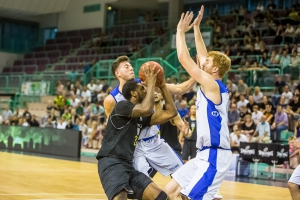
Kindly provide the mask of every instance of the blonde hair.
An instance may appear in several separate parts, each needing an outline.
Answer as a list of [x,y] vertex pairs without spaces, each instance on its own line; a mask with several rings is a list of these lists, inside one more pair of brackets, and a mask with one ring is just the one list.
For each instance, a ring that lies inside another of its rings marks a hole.
[[219,69],[218,73],[220,77],[221,78],[225,77],[224,76],[230,68],[231,66],[231,59],[226,55],[218,51],[211,51],[208,53],[208,57],[212,57],[213,59],[213,65],[217,66]]

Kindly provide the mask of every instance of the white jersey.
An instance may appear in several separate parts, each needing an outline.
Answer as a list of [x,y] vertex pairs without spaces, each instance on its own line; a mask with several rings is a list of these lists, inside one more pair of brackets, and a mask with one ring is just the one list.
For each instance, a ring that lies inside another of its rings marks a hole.
[[[153,126],[145,128],[146,129],[141,130],[139,137],[139,141],[141,139],[149,138],[154,136],[158,134],[159,130],[159,126],[155,125],[153,125]],[[123,101],[126,100],[122,93],[119,90],[119,85],[112,90],[110,94],[111,94],[116,102],[117,104],[119,101]],[[140,82],[140,79],[133,79],[137,82]]]
[[227,123],[228,117],[227,110],[228,112],[229,95],[227,87],[219,80],[215,80],[218,84],[220,89],[221,99],[221,104],[215,104],[210,100],[208,99],[200,88],[197,93],[196,105],[197,109],[197,138],[196,147],[200,149],[208,147],[218,147],[226,149],[230,149],[229,129]]

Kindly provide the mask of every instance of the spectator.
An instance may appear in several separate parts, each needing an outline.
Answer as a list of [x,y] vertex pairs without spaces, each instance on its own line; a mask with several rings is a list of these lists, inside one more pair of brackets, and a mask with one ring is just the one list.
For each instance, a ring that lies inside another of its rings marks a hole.
[[288,43],[285,43],[283,48],[282,51],[282,53],[285,49],[286,50],[288,55],[289,54],[291,53],[291,49]]
[[241,108],[241,112],[239,114],[239,120],[237,124],[244,124],[245,122],[245,117],[248,113],[251,119],[251,116],[249,112],[247,107],[243,105]]
[[253,107],[254,105],[258,105],[254,100],[254,99],[252,95],[249,95],[248,100],[249,101],[247,105],[247,107],[252,113],[253,111]]
[[258,104],[262,102],[263,95],[259,87],[257,85],[254,89],[253,100],[254,98],[255,103],[256,103]]
[[[290,85],[289,83],[290,89],[290,90],[294,95],[298,84],[295,82],[296,81],[291,78],[290,81]],[[299,90],[298,91],[299,93]]]
[[279,64],[280,62],[281,57],[279,56],[281,55],[277,54],[275,50],[273,50],[271,56],[270,60],[270,64]]
[[96,85],[95,83],[94,85],[94,81],[92,78],[90,82],[87,86],[88,90],[93,94],[95,91],[97,86]]
[[187,103],[188,102],[196,95],[196,92],[193,91],[193,88],[191,88],[191,90],[184,94],[183,97]]
[[237,85],[238,89],[238,94],[246,94],[246,90],[248,87],[248,85],[244,83],[244,82],[241,78],[238,82],[238,87]]
[[79,131],[79,129],[80,119],[78,118],[76,118],[75,122],[73,124],[73,130],[75,130]]
[[270,103],[272,104],[273,103],[269,101],[267,97],[268,96],[263,96],[262,101],[263,102],[259,104],[259,107],[262,112],[264,112],[266,108],[266,106],[269,102]]
[[87,86],[84,86],[83,90],[81,94],[82,102],[88,101],[90,104],[91,100],[91,93],[88,89]]
[[56,93],[57,95],[61,95],[64,89],[64,88],[63,84],[59,81],[57,81],[56,86]]
[[237,109],[237,107],[235,103],[232,103],[228,111],[228,125],[230,130],[232,129],[235,124],[239,121],[239,113]]
[[227,87],[229,91],[230,92],[235,93],[238,89],[237,85],[232,82],[232,80],[228,79],[227,82]]
[[285,103],[285,98],[286,97],[282,96],[281,95],[280,100],[278,105],[282,106],[283,110],[284,109],[286,108],[288,104]]
[[280,60],[280,64],[282,68],[283,68],[287,66],[291,63],[291,59],[289,55],[288,54],[287,50],[283,50],[283,54]]
[[96,86],[95,91],[97,94],[100,94],[102,90],[103,86],[104,85],[100,82],[102,81],[98,79],[96,82]]
[[278,76],[277,79],[276,83],[275,81],[274,95],[272,95],[272,102],[274,106],[275,108],[278,103],[280,97],[283,91],[283,87],[287,84],[282,80],[282,77],[280,76]]
[[252,137],[254,132],[256,128],[256,126],[251,117],[251,115],[252,114],[248,113],[244,116],[244,122],[241,126],[241,133],[245,134],[246,135],[248,139]]
[[268,5],[267,6],[268,9],[272,11],[274,11],[276,8],[277,7],[276,4],[274,4],[273,0],[270,0]]
[[48,128],[55,128],[54,123],[53,125],[52,120],[50,116],[48,119],[47,117],[47,120],[45,124],[44,123],[43,127]]
[[31,120],[31,114],[28,110],[28,107],[26,107],[24,108],[23,117],[29,119],[27,120]]
[[181,102],[185,100],[182,99],[182,95],[176,95],[175,105],[178,111],[181,107]]
[[282,37],[284,34],[283,30],[283,26],[280,24],[277,29],[276,34],[275,41],[274,39],[274,44],[281,44],[283,39],[283,37]]
[[103,85],[102,90],[104,93],[107,92],[107,91],[109,87],[108,83],[106,79],[103,80]]
[[40,125],[38,121],[36,120],[36,116],[34,115],[32,115],[32,119],[29,121],[28,122],[31,127],[39,127]]
[[53,101],[49,100],[48,99],[46,110],[47,114],[51,114],[50,113],[53,108],[55,108],[53,104]]
[[290,102],[291,99],[292,101],[293,95],[291,91],[290,93],[289,86],[287,85],[285,85],[283,89],[282,96],[284,96],[285,100],[284,104],[289,104]]
[[65,113],[61,116],[67,121],[69,120],[73,117],[72,116],[69,112],[69,109],[65,109],[64,112]]
[[258,106],[256,104],[254,107],[253,105],[252,120],[253,120],[255,124],[259,124],[258,123],[263,115],[263,113],[262,112],[258,110]]
[[231,141],[231,146],[234,147],[238,147],[240,146],[240,142],[249,142],[248,138],[243,134],[240,133],[242,132],[238,129],[237,128],[234,132],[234,134]]
[[[79,72],[75,71],[75,67],[72,67],[72,69],[69,73],[68,71],[69,79],[71,82],[71,83],[75,83],[76,79],[77,80],[78,73]],[[70,87],[69,91],[71,89]]]
[[90,118],[91,111],[90,104],[88,101],[85,101],[84,104],[83,112],[86,119],[87,120],[91,119]]
[[73,125],[71,119],[67,120],[68,122],[66,126],[66,129],[73,129]]
[[285,114],[286,112],[288,116],[289,128],[289,130],[293,130],[294,128],[294,120],[297,120],[299,118],[300,110],[300,104],[299,97],[298,95],[294,95],[293,99],[284,110]]
[[271,135],[271,139],[274,141],[280,141],[281,139],[281,131],[289,129],[288,128],[288,117],[287,115],[283,110],[282,106],[278,105],[277,107],[277,111],[275,115],[275,119],[271,127],[272,134]]
[[14,111],[13,116],[17,118],[17,119],[23,116],[23,114],[19,109],[17,106]]
[[262,13],[264,10],[264,6],[260,3],[262,2],[258,2],[257,5],[256,10],[260,10]]
[[68,124],[65,123],[65,119],[62,117],[58,119],[56,128],[59,129],[66,129],[66,125]]
[[300,42],[300,23],[299,23],[297,28],[295,32],[294,33],[295,39],[296,41],[294,42]]
[[55,109],[52,109],[49,115],[48,114],[48,118],[50,118],[52,122],[56,122]]
[[6,105],[3,112],[2,113],[2,117],[4,121],[9,120],[11,120],[12,116],[13,118],[13,113],[12,112],[9,108],[8,105]]
[[55,109],[62,112],[65,106],[65,102],[64,99],[62,95],[56,95],[58,96],[54,99],[54,103]]
[[88,143],[88,148],[99,149],[101,145],[102,137],[101,132],[98,128],[98,125],[96,121],[93,121],[91,126],[92,127],[88,129],[88,136],[89,134]]
[[251,140],[251,142],[267,143],[271,143],[270,136],[270,126],[268,122],[266,120],[266,116],[262,116],[261,120],[262,121],[258,123],[255,131]]
[[180,109],[178,109],[178,112],[181,118],[189,117],[188,116],[189,111],[187,107],[187,102],[186,101],[182,101],[180,105]]
[[284,68],[284,73],[290,73],[291,75],[291,79],[296,81],[299,76],[299,71],[300,57],[298,55],[297,51],[293,51],[292,54],[291,61],[290,59],[291,63],[289,65]]
[[90,64],[86,64],[84,67],[84,74],[86,74],[96,63],[96,59],[93,59],[91,63]]
[[242,93],[239,97],[240,100],[237,104],[238,111],[239,109],[240,111],[242,106],[248,106],[246,105],[250,102],[246,99],[245,98],[245,97]]
[[25,117],[23,117],[22,122],[22,126],[24,127],[28,127],[31,125],[28,123],[29,119]]
[[296,7],[292,7],[291,10],[291,12],[289,14],[290,21],[293,25],[297,24],[298,20],[299,16],[298,18],[298,13],[295,8]]
[[260,60],[260,65],[266,67],[270,66],[270,60],[268,56],[267,52],[263,52],[262,57]]
[[73,95],[72,94],[70,101],[70,106],[73,106],[71,107],[76,108],[81,105],[81,103],[79,99],[75,97],[77,96]]
[[272,103],[267,103],[265,108],[266,108],[263,113],[266,118],[266,119],[269,124],[273,124],[274,118],[275,113],[272,108]]

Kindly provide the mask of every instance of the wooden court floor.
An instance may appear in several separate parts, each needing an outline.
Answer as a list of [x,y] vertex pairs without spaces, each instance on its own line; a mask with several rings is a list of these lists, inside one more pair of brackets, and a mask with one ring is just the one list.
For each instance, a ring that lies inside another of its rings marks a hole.
[[[88,200],[103,200],[107,199],[101,186],[98,176],[96,164],[70,161],[17,154],[0,152],[0,200],[79,200],[83,199]],[[284,188],[235,182],[224,181],[220,189],[224,200],[291,200],[288,189]],[[162,189],[171,178],[165,178],[157,174],[153,181]]]

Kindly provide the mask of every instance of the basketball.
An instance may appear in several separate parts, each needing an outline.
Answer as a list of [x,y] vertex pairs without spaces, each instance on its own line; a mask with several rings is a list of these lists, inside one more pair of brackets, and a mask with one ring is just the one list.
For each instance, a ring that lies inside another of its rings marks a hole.
[[146,79],[145,74],[144,75],[143,69],[144,65],[146,67],[148,63],[151,70],[155,65],[155,72],[160,69],[160,71],[157,76],[156,85],[157,86],[161,84],[164,80],[164,71],[162,67],[159,63],[153,61],[149,61],[145,63],[140,67],[139,73],[139,77],[143,83]]

